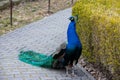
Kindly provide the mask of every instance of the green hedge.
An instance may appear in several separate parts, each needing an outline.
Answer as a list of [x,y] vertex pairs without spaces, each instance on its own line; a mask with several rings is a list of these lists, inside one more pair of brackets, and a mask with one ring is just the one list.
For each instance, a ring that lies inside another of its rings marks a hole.
[[99,63],[97,62],[99,62],[103,64],[103,66],[107,67],[107,68],[113,75],[113,80],[119,80],[120,78],[120,58],[120,1],[118,0],[78,0],[73,7],[73,15],[78,15],[78,19],[79,17],[77,24],[77,31],[81,39],[83,46],[83,56],[87,58],[89,62]]

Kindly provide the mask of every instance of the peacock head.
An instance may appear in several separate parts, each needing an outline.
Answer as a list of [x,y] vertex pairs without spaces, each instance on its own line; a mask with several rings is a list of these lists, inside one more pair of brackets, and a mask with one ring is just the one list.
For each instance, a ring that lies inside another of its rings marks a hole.
[[71,21],[75,21],[75,24],[77,22],[78,18],[77,14],[76,16],[73,16],[69,17],[70,22]]
[[74,17],[72,15],[70,18],[69,16],[69,20],[74,21]]

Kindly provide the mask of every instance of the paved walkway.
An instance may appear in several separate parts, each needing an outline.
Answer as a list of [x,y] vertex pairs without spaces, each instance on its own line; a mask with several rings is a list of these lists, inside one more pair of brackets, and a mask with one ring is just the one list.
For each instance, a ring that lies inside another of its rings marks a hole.
[[94,80],[94,78],[90,75],[79,65],[78,70],[75,72],[77,73],[79,77],[75,77],[73,78],[69,77],[65,77],[65,71],[63,70],[58,70],[41,68],[29,65],[18,60],[18,55],[20,50],[32,50],[41,53],[49,54],[53,53],[56,49],[56,48],[60,46],[60,44],[66,41],[66,35],[67,27],[69,23],[69,20],[67,19],[71,14],[71,8],[64,10],[56,13],[50,16],[36,22],[30,23],[32,24],[27,25],[22,28],[17,29],[7,34],[1,36],[0,39],[0,80]]

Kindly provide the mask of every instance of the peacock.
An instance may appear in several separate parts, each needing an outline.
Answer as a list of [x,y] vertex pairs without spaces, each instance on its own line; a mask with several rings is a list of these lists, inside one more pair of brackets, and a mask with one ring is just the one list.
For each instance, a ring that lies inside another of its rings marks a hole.
[[[18,59],[24,62],[35,66],[49,68],[53,68],[58,69],[65,68],[66,70],[66,75],[70,74],[68,72],[68,68],[69,68],[73,69],[74,68],[74,64],[73,64],[75,61],[75,66],[78,62],[78,60],[81,55],[82,51],[82,45],[80,40],[77,34],[76,29],[76,24],[77,18],[76,16],[72,16],[69,18],[70,22],[68,26],[67,33],[67,44],[65,41],[64,43],[60,45],[59,52],[58,51],[54,53],[51,53],[51,55],[46,55],[42,53],[38,53],[34,51],[21,51],[18,57],[20,58]],[[72,74],[74,74],[74,70],[72,70]]]
[[[66,49],[64,57],[64,65],[66,69],[66,75],[69,75],[68,70],[70,67],[72,70],[72,75],[74,75],[74,64],[75,66],[78,62],[79,57],[81,56],[82,50],[82,45],[79,37],[76,31],[76,26],[77,16],[72,16],[68,19],[71,21],[68,27],[67,34],[67,42]],[[74,63],[75,61],[75,65]]]

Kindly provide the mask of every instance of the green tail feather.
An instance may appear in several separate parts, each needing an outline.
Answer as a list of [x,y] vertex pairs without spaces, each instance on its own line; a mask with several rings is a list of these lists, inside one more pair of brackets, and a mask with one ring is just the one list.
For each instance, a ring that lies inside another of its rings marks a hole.
[[36,66],[40,67],[51,68],[54,60],[52,57],[53,56],[48,56],[41,53],[37,53],[33,51],[21,51],[18,57],[20,58],[18,59],[26,63]]

